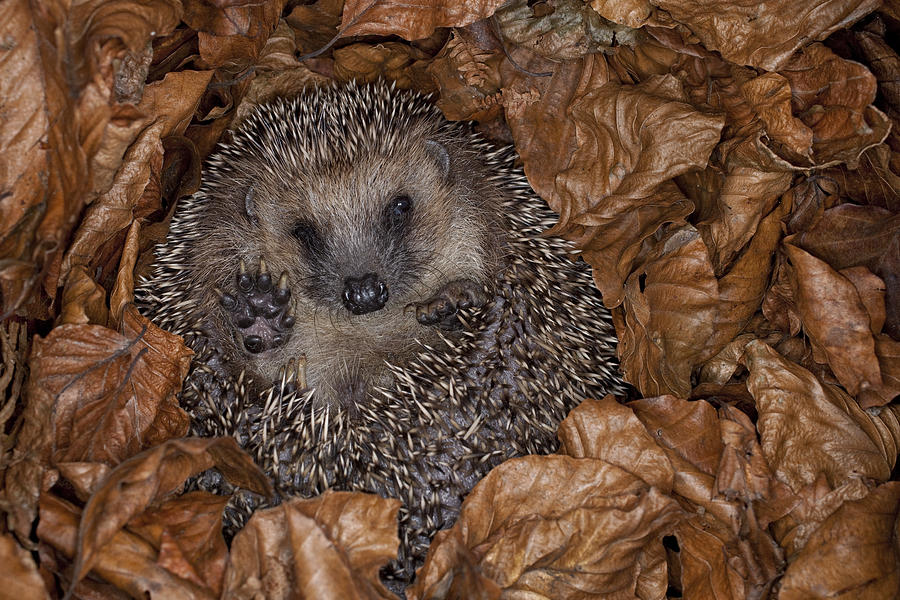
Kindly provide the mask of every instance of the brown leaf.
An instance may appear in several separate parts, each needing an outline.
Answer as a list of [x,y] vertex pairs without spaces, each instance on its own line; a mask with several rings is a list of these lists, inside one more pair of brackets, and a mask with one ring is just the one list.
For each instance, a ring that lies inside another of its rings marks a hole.
[[862,390],[858,397],[860,406],[865,409],[877,406],[882,406],[894,401],[900,393],[900,343],[888,336],[882,334],[875,337],[875,351],[877,355],[883,383],[882,387]]
[[257,511],[234,539],[226,578],[225,593],[228,598],[264,598],[272,599],[302,597],[329,599],[389,599],[395,597],[384,588],[378,576],[379,569],[396,556],[399,540],[397,536],[397,514],[401,502],[368,494],[329,491],[317,498],[308,500],[292,499],[274,508]]
[[823,350],[836,377],[852,395],[856,395],[861,388],[881,387],[882,381],[868,315],[853,284],[820,260],[789,243],[785,243],[783,247],[794,268],[793,290],[799,314],[805,333]]
[[599,225],[613,221],[620,212],[652,202],[651,192],[663,181],[693,169],[705,167],[724,123],[723,117],[699,113],[686,103],[680,83],[671,76],[653,77],[635,86],[607,83],[585,95],[571,105],[569,112],[575,123],[575,141],[577,148],[568,164],[558,174],[555,181],[559,205],[549,199],[551,206],[560,213],[560,227],[571,221],[582,225]]
[[[127,311],[122,335],[102,327],[90,325],[63,325],[53,330],[44,340],[37,342],[31,360],[32,374],[29,386],[31,401],[52,407],[48,424],[54,431],[52,460],[61,462],[97,461],[115,464],[145,448],[160,406],[173,401],[187,370],[191,354],[179,338],[152,325],[132,307]],[[188,421],[183,411],[180,422],[168,431],[169,436],[186,434]]]
[[865,266],[884,281],[886,312],[885,332],[895,337],[900,337],[900,215],[877,207],[842,204],[824,212],[822,218],[810,229],[797,235],[794,243],[839,270],[855,266]]
[[673,182],[664,182],[652,195],[652,201],[620,214],[617,219],[602,225],[584,227],[582,236],[568,235],[582,251],[582,258],[591,265],[594,282],[602,294],[604,303],[609,309],[619,306],[624,299],[626,280],[630,274],[646,239],[653,235],[666,223],[672,223],[676,226],[686,224],[684,219],[693,209],[693,204],[685,199]]
[[646,397],[669,393],[683,397],[689,396],[691,368],[714,355],[718,349],[711,351],[706,344],[713,337],[718,307],[719,290],[703,240],[694,228],[688,226],[670,231],[655,247],[642,266],[631,274],[626,283],[623,330],[617,330],[621,370],[626,380],[635,385]]
[[671,493],[673,476],[672,465],[657,443],[631,409],[616,402],[613,396],[609,395],[600,401],[588,399],[572,410],[559,427],[557,435],[561,443],[559,453],[578,458],[596,458],[617,466],[667,493]]
[[781,582],[779,597],[787,600],[817,598],[840,599],[881,599],[895,596],[900,588],[900,571],[896,568],[900,558],[900,544],[898,540],[898,510],[900,506],[900,482],[889,482],[873,490],[864,498],[843,503],[812,535],[804,548],[791,562]]
[[77,582],[93,568],[101,550],[129,520],[145,511],[151,504],[158,502],[180,489],[187,478],[215,466],[234,485],[270,496],[272,491],[270,482],[249,457],[238,446],[234,438],[226,438],[170,440],[147,450],[119,464],[108,476],[87,502],[79,525],[73,581]]
[[881,434],[875,418],[869,416],[845,393],[836,386],[821,383],[810,373],[798,365],[787,361],[763,342],[755,341],[747,345],[746,354],[747,366],[750,372],[747,385],[757,404],[759,415],[757,426],[760,434],[762,449],[769,464],[779,479],[787,484],[796,492],[815,481],[820,473],[824,473],[832,487],[837,487],[854,477],[870,477],[880,481],[887,480],[897,456],[896,436],[890,448],[883,443],[891,439]]
[[[627,43],[629,39],[628,29],[603,20],[597,12],[580,0],[560,0],[553,3],[553,11],[543,16],[536,16],[531,4],[523,0],[504,4],[494,17],[504,40],[509,43],[524,46],[541,55],[557,61],[576,59],[584,55],[611,48],[615,42]],[[616,32],[621,33],[623,39],[616,39]]]
[[711,251],[712,258],[716,273],[720,275],[743,247],[749,242],[761,220],[771,212],[781,194],[789,188],[792,177],[786,173],[768,173],[744,167],[738,167],[727,172],[713,213],[697,226]]
[[209,3],[198,0],[185,1],[184,21],[193,29],[198,32],[200,63],[204,68],[216,68],[228,65],[232,66],[236,64],[249,67],[258,56],[276,25],[286,2],[282,0],[273,0],[261,2],[219,2]]
[[483,50],[465,35],[453,34],[444,47],[428,66],[427,70],[434,80],[441,95],[436,103],[448,120],[487,120],[499,114],[500,108],[499,100],[500,80],[499,66],[503,58],[502,50]]
[[716,0],[653,0],[653,4],[666,11],[675,21],[687,25],[707,49],[719,51],[728,61],[774,71],[799,48],[810,40],[822,40],[838,29],[846,27],[877,8],[878,4],[875,0],[817,0],[799,6],[788,0],[768,0],[746,4],[738,4]]
[[23,549],[11,535],[5,533],[0,535],[0,563],[3,567],[0,571],[0,588],[4,597],[20,600],[49,600],[50,597],[45,587],[34,561],[28,552]]
[[109,318],[109,311],[106,304],[106,291],[91,278],[84,267],[80,265],[71,271],[63,291],[62,304],[58,324],[92,324],[105,326]]
[[[152,545],[139,537],[126,531],[117,531],[99,548],[93,561],[93,573],[128,593],[133,598],[145,598],[154,596],[179,599],[212,599],[216,597],[207,590],[157,564],[157,552]],[[65,556],[70,558],[75,554],[80,513],[77,508],[66,502],[49,494],[41,496],[40,519],[37,530],[37,534],[42,543],[57,549]],[[106,593],[101,597],[110,597]]]
[[338,32],[344,0],[319,0],[311,4],[295,6],[284,20],[295,33],[296,45],[301,54],[311,53],[324,47]]
[[210,589],[213,595],[217,596],[221,594],[227,554],[227,550],[221,527],[223,512],[229,498],[199,491],[195,491],[166,501],[156,507],[151,507],[128,522],[128,530],[139,535],[159,549],[158,564],[183,578]]
[[161,81],[151,83],[146,87],[135,119],[141,122],[141,128],[132,132],[133,137],[128,140],[127,150],[121,158],[112,185],[108,190],[96,190],[99,196],[88,209],[65,255],[61,268],[63,276],[75,265],[98,265],[97,247],[106,243],[131,224],[134,217],[133,212],[151,178],[151,161],[162,158],[163,149],[161,139],[167,135],[184,133],[210,80],[212,72],[185,71],[169,74]]
[[427,55],[417,48],[397,42],[386,42],[378,45],[360,44],[353,44],[334,51],[334,73],[336,78],[343,81],[355,80],[370,82],[383,78],[396,82],[399,88],[413,88],[426,93],[435,89],[431,78],[425,71]]
[[[180,4],[163,0],[144,2],[118,0],[110,2],[83,2],[74,7],[54,1],[34,5],[24,1],[5,3],[0,20],[3,24],[2,36],[15,54],[7,54],[3,66],[3,80],[17,82],[3,90],[2,104],[8,108],[11,120],[5,121],[2,154],[11,160],[2,171],[0,210],[6,217],[0,229],[0,256],[13,260],[0,271],[4,315],[25,301],[33,285],[42,279],[45,297],[55,297],[60,259],[86,200],[91,177],[91,164],[104,141],[104,134],[111,120],[134,112],[118,103],[130,101],[140,88],[134,69],[147,57],[146,50],[152,35],[165,35],[174,28],[180,15]],[[35,311],[40,299],[35,297],[28,309]],[[106,179],[102,168],[98,168],[98,181]]]
[[68,481],[73,487],[77,498],[83,502],[86,502],[103,481],[111,470],[110,467],[102,463],[80,462],[56,463],[60,475]]
[[890,128],[890,119],[871,105],[875,98],[876,84],[874,76],[861,64],[840,58],[823,44],[813,44],[804,48],[783,65],[779,72],[790,82],[793,110],[813,133],[812,145],[814,164],[821,167],[845,161],[854,166],[863,151],[884,141]]
[[397,35],[407,40],[416,40],[429,37],[437,27],[461,27],[492,15],[497,8],[503,4],[503,0],[480,0],[461,3],[450,0],[429,0],[414,4],[399,2],[395,0],[345,0],[341,26],[342,36],[381,35]]
[[741,93],[753,111],[764,124],[766,136],[776,152],[796,161],[812,162],[813,131],[805,125],[803,121],[793,116],[791,108],[792,92],[789,81],[777,73],[766,73],[744,83],[741,87]]
[[885,289],[884,282],[867,268],[862,266],[840,269],[839,274],[851,282],[856,290],[869,318],[870,330],[873,335],[878,335],[881,331],[885,321]]
[[[516,148],[524,164],[524,170],[533,189],[558,212],[565,208],[561,194],[557,189],[557,177],[574,163],[578,147],[576,123],[570,113],[570,107],[591,91],[611,81],[608,66],[603,54],[592,54],[578,60],[556,64],[535,54],[520,50],[511,54],[521,69],[515,69],[505,62],[501,65],[503,101],[506,118],[512,132]],[[551,72],[551,77],[534,77],[526,75],[522,70],[534,73]],[[571,209],[560,216],[564,223],[571,217]]]
[[664,589],[663,551],[660,539],[680,517],[679,505],[639,478],[602,460],[551,455],[511,459],[490,472],[472,491],[463,504],[458,521],[451,529],[438,533],[414,585],[407,592],[410,599],[499,597],[499,590],[511,595],[526,593],[535,598],[634,598],[638,591],[654,590],[654,596]]

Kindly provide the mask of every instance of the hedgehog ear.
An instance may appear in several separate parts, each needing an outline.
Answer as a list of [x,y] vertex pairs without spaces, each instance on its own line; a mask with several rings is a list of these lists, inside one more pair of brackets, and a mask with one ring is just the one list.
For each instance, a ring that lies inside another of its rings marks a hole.
[[425,144],[427,154],[434,160],[441,170],[442,176],[445,180],[449,174],[450,166],[450,156],[446,147],[442,144],[433,140],[426,140]]

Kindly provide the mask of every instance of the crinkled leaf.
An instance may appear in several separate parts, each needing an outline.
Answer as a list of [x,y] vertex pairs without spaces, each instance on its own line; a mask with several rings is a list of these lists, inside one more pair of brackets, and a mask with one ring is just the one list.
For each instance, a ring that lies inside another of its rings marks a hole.
[[[408,596],[414,599],[463,597],[479,598],[498,597],[500,590],[509,595],[526,594],[534,598],[634,598],[638,590],[660,592],[664,574],[661,538],[679,518],[681,510],[673,500],[626,471],[601,460],[550,455],[511,459],[490,472],[472,491],[463,504],[458,521],[451,529],[439,532]],[[646,580],[652,572],[655,584]]]
[[892,436],[884,437],[876,420],[860,409],[856,402],[838,387],[821,383],[806,369],[786,360],[764,343],[755,341],[747,345],[746,357],[749,374],[747,386],[756,401],[759,414],[757,426],[760,434],[762,451],[778,478],[796,491],[816,480],[820,473],[824,473],[832,487],[837,487],[854,477],[870,477],[883,482],[888,478],[897,456],[896,440],[888,448],[883,445]]
[[0,571],[0,587],[5,597],[20,600],[49,600],[49,596],[33,559],[25,549],[21,547],[11,535],[5,533],[0,536],[0,563],[3,567]]
[[327,492],[318,498],[306,500],[292,499],[276,507],[256,512],[232,542],[230,561],[226,575],[225,593],[228,598],[266,598],[270,599],[302,597],[329,599],[389,599],[395,597],[384,588],[378,576],[379,569],[396,556],[398,544],[396,519],[400,504],[398,500],[381,498],[375,495],[344,492]]
[[733,62],[773,71],[786,61],[795,51],[810,40],[823,39],[836,30],[850,25],[878,7],[876,0],[817,0],[799,5],[789,0],[768,0],[750,3],[734,3],[717,0],[652,0],[653,4],[669,13],[674,20],[688,26],[707,48],[720,52],[724,58]]
[[851,394],[856,395],[861,388],[880,387],[882,382],[868,314],[852,282],[835,271],[824,262],[787,242],[784,249],[794,268],[793,290],[797,308],[805,332],[825,352],[828,362],[839,381]]
[[[114,532],[97,550],[92,565],[93,573],[127,593],[132,598],[158,597],[189,600],[211,600],[217,597],[207,589],[179,576],[157,563],[158,552],[152,545],[140,537],[123,530]],[[76,507],[50,494],[45,494],[41,496],[40,519],[37,530],[37,535],[41,542],[59,550],[65,557],[72,558],[76,552],[80,513]],[[67,576],[72,572],[66,569]]]
[[127,522],[147,509],[151,504],[164,499],[181,488],[187,478],[215,466],[232,484],[266,495],[272,495],[271,483],[247,455],[241,450],[233,438],[170,440],[147,450],[118,465],[108,476],[87,502],[79,527],[73,580],[77,581],[93,568],[101,549]]
[[691,368],[714,355],[706,345],[713,336],[718,308],[719,289],[703,240],[695,229],[689,226],[672,231],[658,243],[644,264],[630,275],[625,285],[624,318],[623,330],[618,330],[621,369],[626,380],[634,384],[646,396],[670,393],[684,397],[690,393]]
[[430,36],[437,27],[460,27],[490,16],[502,4],[504,0],[481,0],[462,3],[451,0],[428,0],[413,4],[387,0],[346,0],[344,6],[341,25],[342,36],[379,35],[397,35],[407,40],[416,40]]
[[221,593],[226,561],[227,550],[221,527],[223,512],[229,498],[199,491],[165,501],[158,506],[150,508],[128,522],[128,530],[139,535],[159,549],[158,564],[183,578],[210,589],[216,597]]
[[791,562],[781,582],[779,597],[788,600],[817,598],[840,599],[877,599],[895,597],[900,589],[900,569],[896,568],[900,560],[900,482],[890,482],[876,488],[864,498],[843,503],[812,535],[804,548]]

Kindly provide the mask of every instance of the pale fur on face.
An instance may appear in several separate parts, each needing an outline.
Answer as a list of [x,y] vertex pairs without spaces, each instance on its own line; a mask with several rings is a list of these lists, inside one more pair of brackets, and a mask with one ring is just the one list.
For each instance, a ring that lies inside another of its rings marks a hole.
[[[292,162],[289,170],[272,167],[251,154],[230,169],[231,180],[213,182],[207,190],[205,223],[210,228],[195,250],[194,272],[201,298],[217,316],[212,327],[221,331],[221,345],[242,356],[252,371],[273,382],[287,359],[306,356],[308,381],[326,399],[346,395],[346,388],[364,388],[379,377],[386,361],[397,362],[420,347],[420,343],[434,343],[438,337],[432,327],[418,324],[411,304],[432,298],[444,284],[461,278],[488,284],[497,269],[502,234],[497,224],[502,192],[490,183],[476,153],[464,147],[462,141],[437,130],[425,120],[388,147],[379,143],[345,161],[337,150],[324,161]],[[286,272],[292,292],[291,305],[296,321],[286,345],[258,355],[243,353],[233,335],[233,329],[208,287],[211,280],[220,289],[232,289],[239,258],[254,269],[262,255],[274,277]],[[345,279],[374,272],[388,286],[389,298],[382,310],[353,316],[340,302]],[[414,206],[409,220],[400,232],[385,225],[383,215],[392,199],[408,195]],[[299,221],[314,226],[319,241],[313,253],[292,233]]]

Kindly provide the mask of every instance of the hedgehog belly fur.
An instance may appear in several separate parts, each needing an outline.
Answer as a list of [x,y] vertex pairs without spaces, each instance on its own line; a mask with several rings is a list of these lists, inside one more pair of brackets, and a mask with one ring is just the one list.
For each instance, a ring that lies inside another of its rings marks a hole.
[[[331,488],[372,492],[402,500],[400,558],[383,574],[407,583],[423,559],[433,533],[454,523],[463,497],[490,469],[511,457],[555,451],[556,429],[566,414],[584,398],[626,393],[616,366],[614,328],[585,263],[573,261],[569,242],[541,234],[554,224],[555,216],[531,190],[510,149],[495,149],[459,124],[448,124],[422,96],[394,91],[386,85],[363,86],[351,85],[312,92],[298,100],[309,115],[322,114],[322,103],[339,113],[341,103],[366,106],[377,135],[381,116],[406,111],[435,122],[436,130],[450,127],[487,166],[489,183],[504,192],[495,210],[507,238],[499,268],[483,291],[491,297],[483,306],[458,310],[461,328],[450,331],[433,328],[414,340],[417,350],[387,357],[384,375],[374,380],[363,401],[350,404],[321,401],[316,390],[297,390],[294,367],[281,369],[283,380],[264,381],[251,369],[241,369],[240,356],[209,334],[209,314],[192,289],[189,253],[206,231],[204,206],[211,192],[205,188],[178,206],[166,243],[159,247],[153,275],[135,293],[141,311],[162,327],[183,336],[196,353],[180,399],[193,418],[192,433],[205,436],[233,435],[273,479],[279,496],[312,496]],[[227,512],[228,529],[237,529],[260,500],[242,491]],[[214,491],[232,491],[217,473],[201,475],[196,485]],[[327,136],[338,133],[308,117],[306,125]],[[229,156],[225,152],[210,160],[214,168]]]

